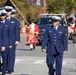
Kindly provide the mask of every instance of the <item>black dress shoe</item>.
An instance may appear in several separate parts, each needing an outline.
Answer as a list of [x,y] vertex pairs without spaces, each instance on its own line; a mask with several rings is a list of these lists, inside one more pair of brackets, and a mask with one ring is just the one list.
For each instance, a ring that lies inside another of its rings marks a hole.
[[35,46],[33,46],[34,51],[35,50]]
[[14,72],[13,68],[11,71],[12,72]]
[[34,48],[30,48],[30,51],[34,50],[32,49]]
[[55,69],[53,69],[53,71],[51,75],[54,75]]
[[11,74],[12,73],[10,69],[7,73],[7,74]]
[[1,73],[2,64],[0,61],[0,71]]

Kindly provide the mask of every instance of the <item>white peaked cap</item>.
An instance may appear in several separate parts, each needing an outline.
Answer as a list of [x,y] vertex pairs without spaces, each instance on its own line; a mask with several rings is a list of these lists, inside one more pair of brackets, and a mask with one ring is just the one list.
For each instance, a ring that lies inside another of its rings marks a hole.
[[1,9],[0,11],[0,16],[1,14]]
[[17,12],[17,10],[16,9],[12,9],[12,12]]
[[6,6],[3,8],[7,9],[11,9],[12,11],[13,7],[11,6]]
[[1,13],[3,13],[7,14],[6,10],[4,8],[3,10],[2,8]]
[[60,20],[62,19],[60,17],[56,16],[52,16],[53,19],[61,21]]
[[1,14],[2,8],[0,8],[0,16]]
[[8,14],[7,13],[5,9],[0,9],[0,16],[4,14]]

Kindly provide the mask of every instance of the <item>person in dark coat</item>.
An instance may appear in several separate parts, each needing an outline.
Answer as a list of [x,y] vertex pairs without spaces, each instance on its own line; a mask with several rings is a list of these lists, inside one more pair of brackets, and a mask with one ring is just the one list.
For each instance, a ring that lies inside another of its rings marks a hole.
[[8,49],[11,48],[12,48],[11,42],[12,38],[10,36],[10,27],[7,21],[6,20],[6,16],[7,12],[3,9],[1,9],[0,12],[0,46],[2,58],[2,63],[3,61],[2,65],[2,69],[1,72],[2,70],[2,75],[6,75],[6,71],[7,61],[7,57]]
[[13,72],[14,72],[15,59],[16,55],[16,46],[19,45],[20,41],[20,23],[19,22],[16,18],[12,17],[11,13],[12,15],[12,11],[13,7],[9,6],[5,6],[5,10],[7,11],[7,16],[6,20],[8,21],[10,26],[11,26],[11,33],[10,31],[12,38],[12,47],[13,48],[9,49],[8,54],[8,59],[7,66],[7,70],[8,72],[6,73],[11,74]]
[[[66,54],[67,54],[68,50],[67,52],[68,48],[67,50],[68,44],[67,37],[67,33],[64,27],[60,26],[59,25],[59,21],[61,20],[60,17],[56,16],[51,17],[53,18],[53,22],[52,26],[47,27],[42,41],[42,52],[46,52],[47,54],[46,61],[49,71],[49,75],[54,75],[54,71],[56,70],[56,75],[61,75],[62,63],[63,57],[63,53]],[[55,68],[53,66],[55,61],[56,61]]]

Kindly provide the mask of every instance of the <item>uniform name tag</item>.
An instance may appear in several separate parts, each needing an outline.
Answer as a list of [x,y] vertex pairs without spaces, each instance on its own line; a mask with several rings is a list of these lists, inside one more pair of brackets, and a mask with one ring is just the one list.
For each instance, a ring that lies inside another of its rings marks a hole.
[[7,25],[4,26],[7,27]]
[[64,33],[62,32],[57,32],[60,33]]
[[16,23],[12,21],[11,23]]
[[53,31],[48,31],[51,33]]

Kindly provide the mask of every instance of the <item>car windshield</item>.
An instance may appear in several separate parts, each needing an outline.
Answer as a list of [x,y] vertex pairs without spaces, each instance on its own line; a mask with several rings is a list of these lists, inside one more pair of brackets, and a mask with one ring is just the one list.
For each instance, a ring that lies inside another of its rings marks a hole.
[[48,25],[52,24],[52,18],[40,18],[38,21],[38,25],[47,25],[50,24]]
[[[48,18],[40,18],[37,23],[39,26],[45,26],[52,25],[53,21],[54,20],[50,17]],[[66,25],[62,19],[59,24],[60,26],[64,26],[65,28]]]

